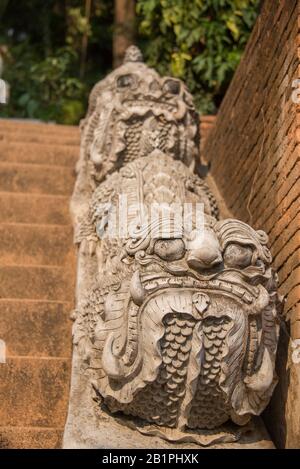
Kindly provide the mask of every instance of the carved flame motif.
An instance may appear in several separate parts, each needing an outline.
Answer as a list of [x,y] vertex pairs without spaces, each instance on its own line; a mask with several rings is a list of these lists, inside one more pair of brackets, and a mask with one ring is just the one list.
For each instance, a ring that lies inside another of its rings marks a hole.
[[[276,382],[274,366],[278,334],[276,319],[277,294],[275,276],[270,266],[271,256],[266,246],[267,236],[242,222],[230,219],[218,221],[215,202],[207,187],[188,167],[197,152],[197,135],[195,113],[190,96],[182,83],[170,78],[161,78],[142,63],[128,62],[95,87],[91,97],[89,113],[83,127],[82,157],[74,196],[76,240],[81,245],[79,255],[85,269],[74,328],[74,341],[81,354],[83,367],[109,412],[127,414],[129,424],[140,431],[176,440],[202,442],[203,435],[212,434],[210,442],[222,440],[224,425],[231,421],[238,426],[244,426],[253,415],[259,415],[268,403]],[[125,194],[136,204],[202,202],[205,209],[204,232],[200,235],[193,225],[190,232],[183,231],[180,236],[171,232],[168,238],[150,236],[151,227],[145,223],[137,229],[139,236],[101,239],[97,236],[97,226],[105,234],[107,213],[101,207],[108,203],[116,203],[119,194]],[[96,255],[82,247],[91,242],[95,243]]]

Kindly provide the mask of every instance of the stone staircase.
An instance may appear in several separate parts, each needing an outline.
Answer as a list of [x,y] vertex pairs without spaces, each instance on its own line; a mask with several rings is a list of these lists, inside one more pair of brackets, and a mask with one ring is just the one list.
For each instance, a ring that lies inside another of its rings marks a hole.
[[69,213],[69,201],[75,178],[74,168],[79,155],[79,130],[74,127],[0,120],[0,339],[6,342],[6,364],[0,364],[0,448],[51,448],[60,447],[67,409],[71,360],[71,322],[68,316],[73,306],[75,275],[75,257],[72,242],[72,228]]

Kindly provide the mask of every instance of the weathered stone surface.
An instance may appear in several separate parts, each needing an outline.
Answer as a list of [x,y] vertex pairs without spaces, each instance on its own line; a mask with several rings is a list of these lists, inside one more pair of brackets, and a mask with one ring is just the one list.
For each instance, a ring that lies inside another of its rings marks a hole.
[[[204,446],[234,443],[243,439],[243,432],[251,431],[259,448],[259,431],[251,426],[251,416],[259,415],[266,407],[277,381],[274,370],[278,335],[276,277],[271,268],[271,256],[267,246],[268,238],[263,231],[256,231],[246,224],[234,219],[218,220],[219,214],[215,199],[204,181],[193,173],[193,164],[199,153],[198,118],[190,95],[183,83],[172,78],[163,78],[143,64],[139,50],[133,47],[128,49],[124,65],[95,86],[91,94],[87,116],[82,125],[83,133],[77,180],[71,204],[75,229],[75,242],[79,245],[77,283],[77,303],[75,312],[72,384],[69,413],[64,440],[64,447],[103,447],[107,444],[104,434],[108,428],[127,448],[129,434],[117,429],[116,421],[147,435],[171,442]],[[203,205],[203,224],[199,227],[195,216],[190,217],[189,227],[177,218],[185,203]],[[130,231],[112,234],[110,222],[114,208],[119,215],[126,213]],[[128,212],[119,203],[125,196],[129,207]],[[144,439],[137,435],[137,446],[146,444]],[[166,212],[160,211],[163,203],[168,207]]]
[[73,146],[78,145],[79,141],[78,136],[65,134],[61,135],[59,133],[51,135],[47,133],[43,135],[35,131],[31,132],[20,132],[14,133],[12,137],[9,132],[0,133],[0,143],[8,143],[12,141],[17,142],[21,142],[25,144],[29,143],[33,143],[47,145],[56,145]]
[[0,223],[17,223],[40,224],[65,225],[70,224],[69,207],[69,198],[65,196],[56,196],[31,194],[9,193],[2,192],[0,195]]
[[70,313],[73,308],[75,258],[72,243],[73,236],[69,211],[69,200],[74,180],[74,169],[78,151],[79,132],[78,128],[0,120],[0,237],[1,241],[0,256],[0,339],[5,342],[7,363],[0,364],[0,448],[56,448],[61,446],[62,428],[65,422],[68,400],[71,354],[71,328]]
[[0,416],[1,426],[5,426],[54,427],[62,427],[65,421],[66,403],[68,396],[70,366],[69,361],[62,359],[51,359],[53,360],[22,358],[9,358],[5,366],[1,365],[0,370],[0,397],[1,401]]
[[78,157],[78,146],[71,146],[59,145],[55,143],[51,145],[46,145],[39,143],[32,143],[12,142],[10,141],[6,143],[0,141],[0,161],[4,162],[38,164],[59,165],[63,166],[74,167]]
[[61,267],[45,266],[9,266],[5,267],[0,267],[0,298],[31,299],[63,301],[72,301],[74,289],[74,275],[72,270],[69,271]]
[[300,387],[300,363],[294,363],[291,361],[289,365],[289,378],[290,376],[288,395],[286,410],[286,417],[291,424],[291,427],[289,427],[286,437],[286,446],[291,449],[299,449],[300,443],[300,416],[299,407],[298,394]]
[[[297,251],[300,245],[299,223],[300,199],[299,169],[300,147],[298,85],[300,76],[299,57],[300,36],[299,31],[300,18],[298,1],[265,0],[242,59],[220,108],[216,121],[203,150],[206,159],[211,162],[210,171],[226,204],[234,216],[252,224],[256,228],[263,228],[269,236],[274,268],[278,271],[280,292],[285,298],[283,314],[287,321],[287,329],[289,317],[296,312],[300,297],[300,289],[291,285],[300,284],[299,264]],[[300,429],[298,417],[300,413],[300,395],[294,381],[286,378],[289,368],[286,351],[280,346],[277,369],[281,382],[272,399],[271,410],[266,415],[266,423],[277,446],[289,448],[289,442],[293,441],[293,448],[296,440],[300,449]],[[292,341],[284,342],[284,346],[291,348]],[[300,320],[300,308],[297,316]],[[284,409],[291,409],[288,413]]]
[[29,143],[34,143],[46,145],[53,145],[51,144],[59,145],[64,144],[62,145],[71,146],[78,145],[79,141],[78,139],[78,135],[70,135],[67,133],[60,135],[58,132],[55,136],[54,132],[53,135],[46,133],[45,134],[34,131],[30,132],[24,131],[20,131],[12,134],[6,131],[1,132],[1,125],[0,128],[0,143],[8,143],[12,141],[16,142]]
[[74,182],[74,174],[72,169],[66,168],[61,166],[33,165],[27,163],[25,164],[0,163],[0,186],[2,191],[15,192],[20,192],[59,195],[68,195],[72,190]]
[[50,357],[69,357],[71,352],[71,337],[70,312],[72,308],[72,303],[56,302],[51,302],[36,300],[6,300],[0,299],[0,314],[1,318],[0,333],[1,339],[5,341],[7,356]]
[[63,430],[40,427],[0,427],[0,449],[59,449],[61,446],[61,442]]
[[[72,396],[77,398],[77,404],[76,408],[72,409],[72,415],[69,414],[63,440],[63,448],[68,449],[142,449],[148,448],[153,449],[190,449],[199,450],[199,445],[188,442],[168,441],[157,436],[146,435],[138,432],[129,426],[120,418],[115,418],[99,408],[96,413],[92,412],[87,408],[86,404],[91,397],[88,384],[84,387],[81,382],[81,386],[77,389],[78,393],[74,392],[74,384],[78,384],[73,382],[73,392]],[[260,419],[254,419],[253,423],[241,437],[238,441],[229,443],[218,443],[202,448],[227,449],[230,447],[232,449],[273,449],[274,447]]]
[[57,266],[73,264],[74,249],[72,245],[73,231],[71,226],[51,225],[36,225],[17,223],[2,223],[0,226],[0,237],[2,241],[0,245],[0,261],[2,265],[52,265]]
[[80,132],[77,126],[62,125],[56,124],[51,124],[39,122],[32,122],[28,120],[21,120],[17,121],[9,119],[4,119],[0,118],[0,135],[6,136],[9,133],[11,137],[27,134],[42,135],[47,137],[45,138],[50,138],[50,135],[54,139],[58,137],[69,136],[74,138],[74,141],[76,138],[76,143],[79,143]]

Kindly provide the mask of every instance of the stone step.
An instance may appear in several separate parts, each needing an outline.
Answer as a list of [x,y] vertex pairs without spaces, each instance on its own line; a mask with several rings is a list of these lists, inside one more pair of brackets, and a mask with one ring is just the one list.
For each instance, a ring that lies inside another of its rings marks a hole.
[[65,196],[38,195],[34,194],[0,192],[0,223],[15,223],[38,224],[67,225],[71,223],[70,219],[69,204],[69,197]]
[[0,120],[0,240],[0,339],[6,342],[6,364],[0,364],[0,448],[60,448],[67,411],[71,361],[71,327],[70,312],[74,306],[75,276],[75,257],[72,239],[73,233],[69,210],[69,203],[75,180],[75,165],[79,156],[79,128],[73,127]]
[[74,256],[74,250],[72,245],[73,231],[71,226],[51,225],[35,225],[15,223],[0,224],[0,265],[52,265],[60,266],[72,263]]
[[68,135],[79,136],[80,132],[78,126],[67,125],[63,125],[50,123],[39,122],[35,122],[27,120],[3,119],[0,118],[0,132],[10,132],[14,133],[21,132],[38,132],[39,134],[56,135]]
[[61,448],[63,429],[38,427],[21,427],[0,427],[0,449],[57,449]]
[[0,190],[10,192],[25,192],[47,194],[67,195],[71,194],[74,186],[75,176],[75,171],[74,169],[61,166],[52,166],[33,164],[7,163],[0,163]]
[[21,427],[19,426],[61,428],[64,426],[66,416],[70,374],[70,360],[51,358],[44,359],[40,358],[20,358],[9,358],[5,364],[0,364],[0,423],[1,427]]
[[60,144],[45,145],[40,143],[30,143],[14,142],[4,143],[0,141],[0,162],[23,163],[28,163],[46,165],[69,166],[73,169],[74,168],[79,157],[79,145],[71,145],[67,146]]
[[38,357],[62,357],[66,358],[71,356],[71,330],[72,322],[70,318],[70,313],[73,306],[72,302],[63,302],[35,300],[6,300],[0,299],[0,315],[1,319],[0,330],[0,338],[5,341],[7,357],[19,356]]
[[0,298],[5,299],[34,299],[60,301],[72,301],[74,294],[74,267],[73,263],[68,270],[62,267],[34,266],[5,266],[0,267]]
[[6,144],[10,142],[31,143],[38,143],[46,145],[57,144],[69,146],[75,146],[80,144],[79,136],[66,133],[67,134],[59,134],[40,133],[38,128],[34,131],[23,131],[18,130],[13,132],[14,131],[7,131],[0,128],[0,142]]
[[64,166],[52,166],[33,164],[7,163],[0,163],[0,191],[11,192],[27,192],[40,194],[71,195],[74,186],[75,176],[75,169],[68,168]]

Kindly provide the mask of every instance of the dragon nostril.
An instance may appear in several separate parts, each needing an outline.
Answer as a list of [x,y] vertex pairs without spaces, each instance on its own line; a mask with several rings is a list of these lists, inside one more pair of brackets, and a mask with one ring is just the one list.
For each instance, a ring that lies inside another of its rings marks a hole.
[[221,254],[219,250],[203,249],[199,249],[197,250],[192,250],[189,254],[187,260],[188,265],[192,268],[196,270],[200,270],[209,269],[218,265],[222,262],[222,258]]
[[223,261],[221,249],[218,239],[215,234],[212,230],[205,227],[203,231],[198,231],[194,230],[191,234],[192,235],[187,246],[188,251],[187,260],[188,265],[195,270],[201,270],[210,269],[218,265]]

